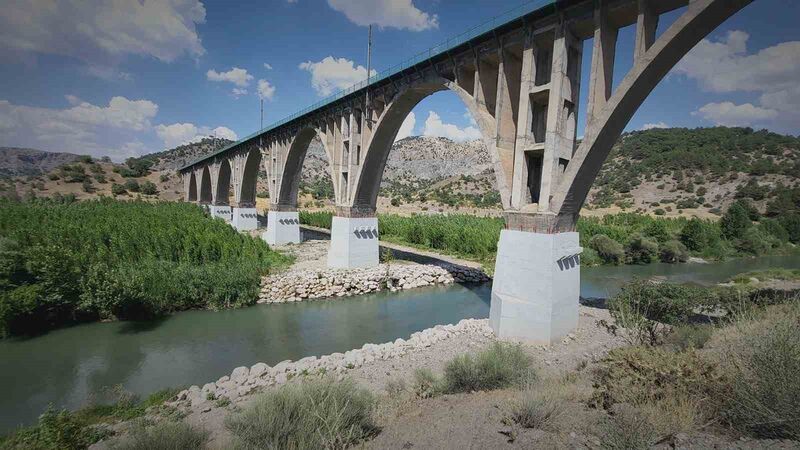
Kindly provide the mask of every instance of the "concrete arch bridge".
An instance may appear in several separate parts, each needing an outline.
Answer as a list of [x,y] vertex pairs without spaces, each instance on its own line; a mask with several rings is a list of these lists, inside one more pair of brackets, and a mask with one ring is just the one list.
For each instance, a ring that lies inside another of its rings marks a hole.
[[[256,181],[261,170],[267,174],[270,200],[266,238],[271,245],[299,241],[297,198],[301,167],[310,142],[316,135],[323,141],[334,186],[336,208],[327,263],[334,268],[378,265],[376,201],[388,154],[406,115],[424,98],[442,89],[455,92],[474,116],[493,162],[506,223],[499,242],[490,313],[491,326],[499,337],[548,343],[561,338],[578,324],[580,246],[575,226],[580,209],[604,160],[636,110],[665,75],[696,43],[753,0],[560,0],[503,22],[472,30],[467,35],[429,51],[411,61],[338,94],[180,169],[184,181],[185,200],[208,205],[213,214],[228,219],[240,230],[256,229]],[[636,24],[633,66],[613,90],[612,81],[618,29]],[[576,141],[583,41],[593,39],[584,140]],[[656,32],[660,15],[683,7],[680,16],[659,36]],[[231,189],[234,201],[228,204]]]

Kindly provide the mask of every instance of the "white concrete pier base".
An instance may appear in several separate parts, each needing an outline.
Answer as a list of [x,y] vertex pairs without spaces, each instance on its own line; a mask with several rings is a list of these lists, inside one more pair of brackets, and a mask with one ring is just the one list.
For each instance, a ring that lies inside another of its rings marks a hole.
[[224,220],[230,224],[231,220],[232,208],[228,205],[209,205],[209,212],[212,218],[220,218]]
[[328,268],[345,268],[370,267],[379,265],[378,222],[376,217],[354,218],[334,216],[332,221],[331,234],[331,243],[328,255]]
[[300,243],[299,212],[295,211],[293,212],[285,211],[274,211],[270,210],[268,213],[268,219],[267,230],[262,234],[262,238],[270,245],[274,246],[292,243]]
[[232,218],[231,225],[236,229],[240,231],[248,231],[257,229],[258,225],[257,212],[256,208],[238,208],[234,207],[232,210]]
[[578,232],[547,234],[510,230],[502,230],[499,241],[490,307],[490,326],[498,338],[522,341],[548,345],[563,338],[577,326],[580,289],[580,252]]

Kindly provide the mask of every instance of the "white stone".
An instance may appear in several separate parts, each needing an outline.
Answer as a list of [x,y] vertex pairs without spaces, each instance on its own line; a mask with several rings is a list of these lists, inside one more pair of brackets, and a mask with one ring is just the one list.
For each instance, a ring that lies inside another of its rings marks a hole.
[[512,339],[541,344],[550,344],[563,338],[577,326],[580,288],[580,266],[579,255],[582,250],[578,245],[578,232],[547,234],[502,229],[498,247],[490,310],[490,325],[495,334],[502,339]]
[[264,363],[257,363],[250,368],[249,375],[250,378],[256,378],[260,377],[269,371],[269,366]]
[[231,225],[239,231],[248,231],[257,229],[258,225],[257,212],[256,208],[232,208],[232,216]]
[[363,218],[353,218],[334,216],[332,220],[331,235],[331,242],[327,261],[328,267],[337,268],[371,267],[379,265],[378,227],[377,217]]
[[247,378],[249,373],[249,369],[246,367],[242,366],[234,369],[230,377],[231,380],[237,382],[242,379],[246,379]]

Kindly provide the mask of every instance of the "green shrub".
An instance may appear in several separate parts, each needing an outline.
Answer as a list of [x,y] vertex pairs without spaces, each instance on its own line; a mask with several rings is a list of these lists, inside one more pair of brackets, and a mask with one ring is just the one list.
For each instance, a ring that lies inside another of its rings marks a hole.
[[783,226],[779,220],[775,219],[766,218],[762,218],[760,221],[759,227],[764,231],[782,243],[789,242],[790,238],[789,234]]
[[731,388],[728,395],[722,398],[722,415],[732,426],[749,431],[758,437],[800,439],[800,307],[796,302],[790,306],[780,307],[754,319],[743,320],[736,324],[727,339],[722,340],[721,360],[731,382]]
[[656,283],[640,280],[636,280],[623,286],[619,293],[608,301],[608,308],[617,325],[627,330],[626,336],[630,338],[634,343],[641,344],[656,345],[662,342],[665,335],[669,333],[669,329],[666,325],[679,325],[687,322],[696,307],[708,305],[711,294],[703,289],[668,283]]
[[422,398],[428,398],[435,397],[445,392],[446,388],[443,383],[443,379],[436,376],[433,372],[428,369],[419,368],[414,373],[414,377],[413,390],[416,396]]
[[370,392],[357,387],[351,381],[335,382],[328,379],[287,385],[260,395],[255,401],[242,412],[229,417],[226,421],[226,426],[235,437],[237,443],[247,448],[258,449],[345,449],[375,434],[378,430],[373,418],[375,402]]
[[707,324],[697,324],[693,325],[682,325],[674,327],[669,335],[665,338],[665,344],[670,346],[680,351],[688,350],[692,348],[697,349],[702,349],[711,337],[714,330],[714,326]]
[[140,186],[137,180],[133,179],[128,179],[127,181],[126,179],[124,186],[127,191],[132,192],[139,192],[140,190]]
[[51,405],[39,418],[36,425],[18,430],[12,434],[0,439],[0,445],[3,449],[16,450],[38,449],[47,450],[74,450],[83,449],[109,435],[109,432],[102,428],[96,427],[89,427],[73,414],[65,410],[57,411]]
[[800,244],[800,214],[794,213],[792,214],[788,214],[781,217],[780,220],[782,226],[786,231],[788,233],[790,242],[796,244]]
[[628,262],[635,264],[647,264],[655,260],[658,254],[658,243],[638,233],[636,233],[631,236],[626,249],[626,258]]
[[709,247],[714,245],[720,238],[719,227],[713,223],[695,218],[688,221],[680,233],[680,241],[690,250],[700,252],[705,250]]
[[748,213],[744,206],[738,202],[734,202],[720,220],[720,226],[723,236],[728,239],[732,239],[743,238],[745,231],[752,226]]
[[684,244],[677,240],[671,240],[662,244],[659,251],[659,257],[662,262],[671,263],[685,262],[688,261],[689,255],[688,250]]
[[203,447],[211,434],[206,431],[199,430],[183,422],[166,421],[153,426],[148,427],[143,423],[136,424],[130,431],[128,437],[113,446],[114,449],[123,450],[195,450]]
[[772,235],[768,233],[761,227],[752,227],[745,231],[738,242],[737,247],[744,252],[758,256],[767,254],[774,248],[780,247],[780,241]]
[[651,423],[637,410],[628,406],[621,406],[613,415],[605,417],[600,424],[600,429],[601,447],[605,449],[614,450],[648,450],[657,438],[656,432]]
[[495,342],[490,348],[481,352],[474,357],[467,355],[462,355],[455,358],[446,365],[444,375],[445,390],[449,393],[467,392],[505,388],[532,377],[532,359],[523,350],[520,346]]
[[618,242],[604,235],[600,234],[592,237],[589,244],[591,248],[595,250],[600,258],[607,263],[619,264],[620,262],[624,261],[625,253],[623,246]]
[[118,196],[126,194],[127,192],[124,186],[116,183],[113,183],[111,187],[111,191],[113,196]]
[[155,184],[149,181],[145,181],[145,182],[141,184],[140,189],[142,194],[149,195],[154,195],[158,194],[158,190]]

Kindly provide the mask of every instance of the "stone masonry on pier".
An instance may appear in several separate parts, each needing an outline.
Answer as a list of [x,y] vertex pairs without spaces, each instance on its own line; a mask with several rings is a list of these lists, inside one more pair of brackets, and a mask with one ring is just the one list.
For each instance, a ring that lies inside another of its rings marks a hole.
[[[256,229],[255,188],[260,169],[266,173],[270,198],[266,238],[272,245],[298,241],[297,198],[301,167],[310,142],[318,135],[326,151],[337,207],[332,232],[328,266],[340,268],[378,265],[378,232],[375,211],[379,186],[391,146],[407,114],[424,98],[443,89],[455,92],[473,116],[492,159],[506,222],[499,241],[490,317],[491,327],[499,337],[549,343],[567,334],[576,325],[580,275],[580,249],[575,226],[580,210],[603,161],[636,110],[664,76],[696,43],[753,0],[560,0],[463,40],[442,46],[391,74],[381,75],[180,169],[184,180],[185,200],[208,205],[213,215],[228,217],[238,230]],[[616,87],[612,88],[618,29],[631,25],[636,25],[633,66]],[[584,136],[579,145],[576,138],[580,83],[588,82],[588,103]],[[583,41],[593,38],[590,80],[581,80]],[[657,36],[658,16],[683,7],[676,21]],[[227,204],[231,187],[234,201]]]

